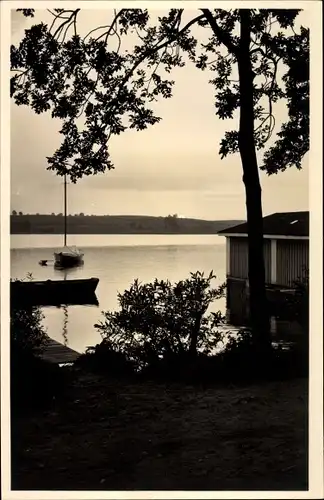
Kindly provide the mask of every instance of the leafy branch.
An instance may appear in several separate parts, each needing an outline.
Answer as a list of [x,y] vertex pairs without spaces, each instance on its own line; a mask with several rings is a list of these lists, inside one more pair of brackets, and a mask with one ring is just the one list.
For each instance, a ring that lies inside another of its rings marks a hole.
[[[233,118],[240,105],[239,79],[232,73],[236,70],[240,49],[239,38],[236,33],[240,22],[240,10],[203,9],[182,27],[183,9],[172,9],[153,26],[149,24],[150,16],[147,10],[135,9],[115,10],[111,22],[94,28],[81,38],[77,23],[80,10],[48,9],[54,19],[49,27],[41,23],[27,30],[19,46],[11,48],[11,68],[14,74],[11,80],[11,94],[17,104],[30,105],[38,113],[51,110],[53,116],[64,120],[61,132],[64,137],[62,145],[48,161],[49,167],[61,175],[68,172],[74,182],[80,177],[114,168],[108,153],[107,141],[111,135],[119,134],[128,128],[143,129],[160,121],[147,106],[160,96],[171,98],[174,81],[165,77],[173,68],[184,66],[183,53],[198,68],[212,73],[211,83],[215,88],[215,104],[217,116],[222,119]],[[270,148],[264,155],[263,168],[271,173],[295,164],[299,167],[301,158],[309,146],[308,99],[308,30],[302,27],[299,34],[294,26],[298,10],[251,10],[250,55],[256,82],[263,78],[263,82],[254,86],[255,143],[258,149],[263,148],[274,132],[275,122],[273,103],[286,98],[290,118],[279,133],[276,149]],[[237,131],[228,131],[221,142],[220,153],[222,157],[238,151]],[[137,35],[138,43],[131,53],[122,53],[122,40],[130,31]],[[191,26],[198,26],[210,32],[208,42],[201,42],[190,34]],[[278,67],[287,69],[281,85],[278,80]],[[84,130],[80,130],[76,121],[85,116]],[[116,49],[109,48],[113,36],[117,41]],[[288,132],[295,142],[294,148],[289,145]],[[24,9],[23,14],[29,16],[34,15],[32,10]],[[273,25],[284,31],[272,34]],[[280,162],[280,153],[286,159]]]

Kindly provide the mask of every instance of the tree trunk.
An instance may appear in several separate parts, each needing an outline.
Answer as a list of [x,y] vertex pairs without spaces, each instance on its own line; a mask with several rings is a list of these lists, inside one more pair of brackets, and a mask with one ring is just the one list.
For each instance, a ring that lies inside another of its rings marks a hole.
[[263,227],[261,190],[254,138],[253,70],[250,55],[250,10],[240,10],[240,44],[238,56],[238,63],[240,87],[240,112],[239,135],[239,148],[243,171],[243,181],[245,186],[248,230],[248,255],[250,299],[250,322],[255,346],[262,351],[268,350],[271,344],[269,317],[265,286],[265,273],[263,249]]

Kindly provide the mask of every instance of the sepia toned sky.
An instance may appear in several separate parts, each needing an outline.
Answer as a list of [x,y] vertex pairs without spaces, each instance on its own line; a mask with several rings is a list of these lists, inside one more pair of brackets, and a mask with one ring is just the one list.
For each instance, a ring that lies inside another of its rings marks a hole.
[[[69,213],[166,215],[174,212],[182,216],[209,219],[245,219],[245,199],[239,155],[233,155],[223,160],[218,155],[220,141],[225,131],[236,128],[238,119],[222,121],[215,115],[214,102],[214,88],[208,82],[211,76],[189,64],[184,68],[177,68],[171,77],[176,81],[173,98],[159,101],[155,106],[156,113],[163,118],[160,123],[142,132],[128,131],[112,139],[110,149],[115,170],[94,177],[82,179],[75,185],[69,185]],[[60,123],[52,119],[49,114],[37,115],[26,107],[19,107],[11,102],[11,208],[26,213],[47,213],[63,211],[63,198],[62,179],[46,169],[46,156],[51,156],[60,143]],[[269,177],[261,173],[264,214],[281,211],[308,210],[308,162],[305,156],[302,172],[295,169]],[[49,14],[39,10],[35,19],[24,18],[20,13],[12,12],[12,43],[16,44],[22,38],[24,30],[37,21],[49,22]],[[103,23],[102,19],[111,17],[111,11],[92,11],[80,13],[80,30],[85,32]],[[286,108],[283,102],[276,106],[277,128],[286,117]],[[300,17],[303,24],[307,25],[307,13],[303,12]],[[194,11],[187,10],[186,17],[191,17],[198,14]]]

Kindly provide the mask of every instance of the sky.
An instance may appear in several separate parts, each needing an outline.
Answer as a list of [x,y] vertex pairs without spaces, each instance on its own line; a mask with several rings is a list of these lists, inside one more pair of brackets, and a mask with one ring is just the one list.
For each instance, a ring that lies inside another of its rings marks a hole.
[[[130,214],[163,216],[176,213],[180,216],[212,220],[223,219],[246,219],[244,186],[242,180],[242,170],[239,154],[233,155],[221,160],[218,153],[220,141],[225,131],[237,128],[237,119],[221,121],[215,114],[213,86],[208,83],[211,76],[189,64],[182,68],[177,68],[171,76],[176,81],[172,99],[159,101],[155,106],[156,113],[163,118],[161,122],[142,132],[128,131],[110,141],[110,154],[116,169],[103,174],[85,178],[68,187],[68,213],[105,214]],[[51,156],[60,143],[60,122],[51,118],[50,114],[37,115],[27,107],[17,106],[11,101],[11,209],[28,213],[58,213],[63,211],[63,179],[46,170],[46,156]],[[263,198],[263,211],[265,215],[275,212],[308,210],[308,154],[304,159],[301,172],[294,168],[270,177],[260,171]],[[48,14],[43,11],[38,11],[35,19],[23,18],[21,14],[14,12],[12,18],[12,43],[16,44],[22,37],[25,29],[36,22],[49,20]],[[80,30],[87,31],[101,24],[103,18],[111,17],[111,11],[92,11],[80,14]],[[282,102],[275,108],[277,128],[286,116],[286,104]],[[301,21],[307,25],[307,13],[303,11]],[[187,9],[186,16],[191,17],[198,14]]]

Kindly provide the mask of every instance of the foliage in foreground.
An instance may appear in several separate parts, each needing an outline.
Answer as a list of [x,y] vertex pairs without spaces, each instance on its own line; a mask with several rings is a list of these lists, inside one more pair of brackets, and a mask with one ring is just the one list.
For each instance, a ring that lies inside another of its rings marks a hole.
[[308,269],[304,269],[302,274],[294,283],[292,293],[286,296],[284,301],[278,300],[278,304],[272,304],[272,313],[276,318],[277,320],[289,323],[292,330],[296,327],[296,329],[299,333],[299,343],[303,345],[303,350],[308,353],[309,343],[309,273]]
[[148,363],[139,371],[136,366],[124,352],[116,351],[114,346],[105,339],[99,344],[89,349],[85,354],[81,355],[76,364],[80,368],[114,378],[124,378],[131,381],[153,380],[157,382],[200,384],[238,384],[258,383],[264,381],[292,379],[290,378],[308,377],[308,355],[302,344],[293,346],[288,349],[281,346],[272,347],[266,358],[258,356],[253,345],[251,332],[244,330],[234,335],[230,335],[224,349],[216,354],[210,355],[199,353],[194,359],[188,352],[176,353],[153,360]]
[[[54,397],[59,395],[63,389],[63,381],[62,370],[58,367],[42,360],[40,356],[46,340],[46,331],[43,326],[42,322],[44,315],[39,307],[31,307],[22,309],[11,303],[10,318],[10,373],[11,407],[13,415],[17,414],[26,413],[29,409],[37,407],[42,408],[45,403],[50,401]],[[27,279],[32,279],[31,275],[28,275]]]
[[260,357],[254,343],[251,331],[247,329],[234,334],[221,332],[218,328],[225,321],[220,312],[206,315],[210,303],[224,294],[224,284],[215,289],[211,288],[212,273],[206,277],[201,273],[197,272],[188,279],[172,285],[169,281],[156,281],[146,284],[140,284],[136,279],[128,291],[118,295],[120,310],[114,313],[108,312],[104,313],[104,321],[96,325],[103,338],[101,343],[88,349],[78,360],[78,366],[110,376],[137,379],[148,379],[195,383],[236,383],[303,376],[308,376],[308,353],[301,345],[287,351],[281,347],[271,348],[265,357]]
[[129,373],[139,372],[164,360],[169,361],[175,357],[189,357],[193,359],[203,355],[206,356],[219,347],[223,340],[223,336],[218,327],[226,321],[220,311],[208,314],[208,308],[214,300],[224,297],[225,291],[225,283],[213,289],[212,282],[216,278],[212,272],[207,276],[198,271],[188,278],[173,284],[169,281],[155,279],[152,283],[141,283],[136,279],[129,289],[118,295],[119,310],[115,312],[103,312],[104,320],[95,325],[102,337],[103,342],[95,347],[88,348],[87,354],[81,357],[79,364],[85,363],[108,373]]
[[225,284],[212,289],[212,281],[216,278],[212,272],[207,276],[198,271],[190,274],[189,278],[173,284],[169,281],[155,279],[152,283],[142,284],[136,279],[129,289],[118,295],[119,310],[115,312],[105,312],[103,321],[95,325],[102,337],[118,352],[122,352],[141,369],[154,361],[171,355],[188,353],[194,357],[199,353],[209,354],[216,349],[222,340],[222,335],[217,328],[226,320],[220,312],[207,314],[210,304],[215,300],[224,296],[225,290]]
[[[43,326],[42,323],[44,316],[40,308],[35,306],[26,307],[22,309],[11,301],[10,308],[10,331],[11,347],[16,346],[21,349],[29,351],[32,353],[36,354],[42,350],[46,337],[46,331]],[[32,280],[32,274],[27,274],[27,280]],[[10,280],[13,281],[21,281],[19,280]]]
[[304,333],[308,336],[309,330],[309,272],[307,268],[302,276],[294,283],[295,292],[289,301],[288,308],[290,312],[290,316],[296,320],[300,324],[303,329]]

